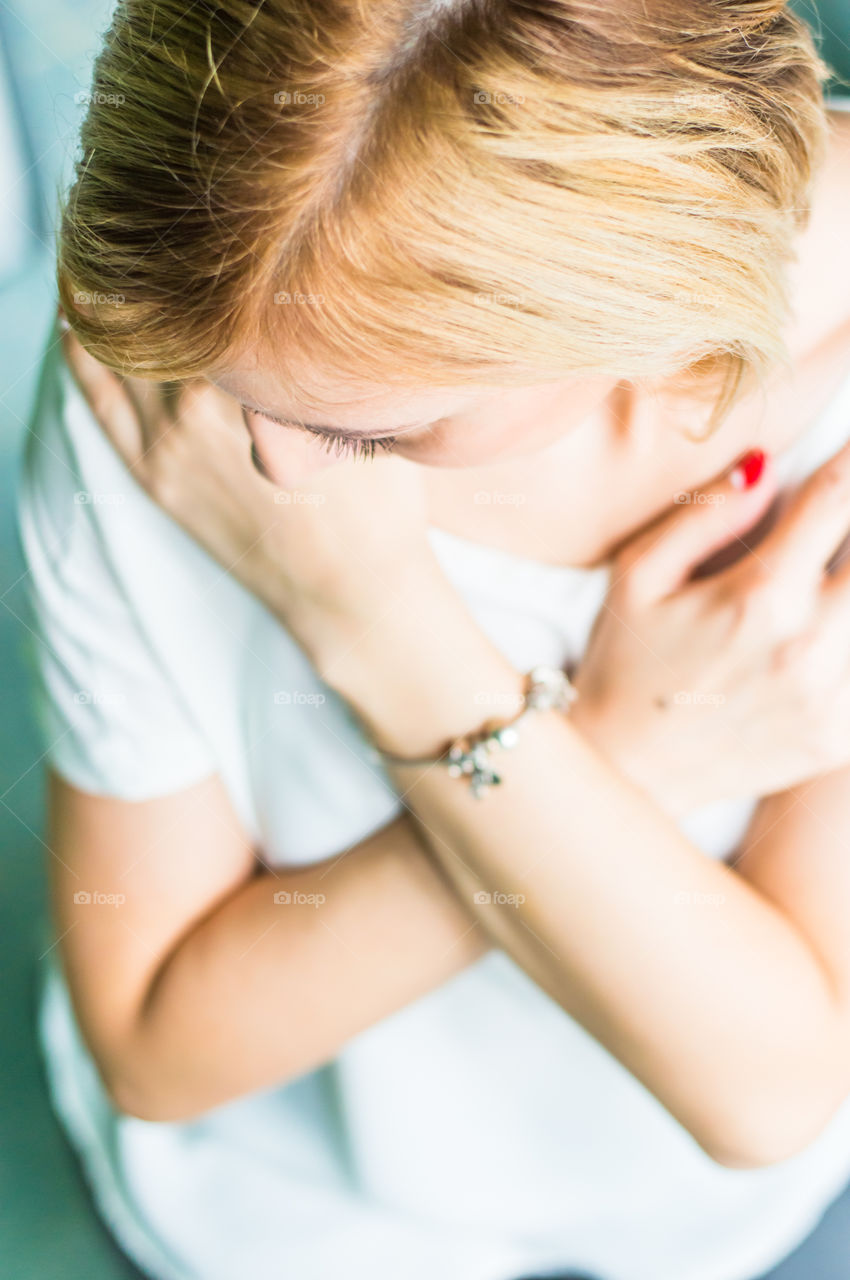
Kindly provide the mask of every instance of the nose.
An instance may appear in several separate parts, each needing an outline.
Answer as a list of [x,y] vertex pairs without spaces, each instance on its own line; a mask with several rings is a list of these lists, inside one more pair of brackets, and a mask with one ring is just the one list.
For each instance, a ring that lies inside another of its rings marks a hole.
[[324,448],[320,440],[311,438],[297,429],[282,426],[252,411],[244,410],[244,417],[251,439],[251,457],[255,467],[266,479],[284,490],[299,488],[310,476],[336,464],[337,457]]

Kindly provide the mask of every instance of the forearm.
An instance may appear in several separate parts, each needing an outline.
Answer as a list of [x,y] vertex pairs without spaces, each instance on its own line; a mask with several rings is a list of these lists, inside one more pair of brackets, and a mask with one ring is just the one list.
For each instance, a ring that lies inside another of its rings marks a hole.
[[850,1008],[850,969],[848,965],[847,906],[850,901],[850,861],[847,856],[848,833],[850,829],[850,765],[818,775],[802,784],[762,798],[756,809],[747,831],[729,861],[739,876],[793,917],[830,974],[834,993],[843,1010]]
[[[348,1039],[441,984],[480,957],[488,945],[470,910],[459,903],[406,817],[401,817],[344,855],[305,869],[261,873],[250,880],[183,938],[156,975],[122,1056],[122,1067],[112,1089],[120,1108],[153,1120],[185,1119],[252,1091],[281,1084],[329,1060]],[[274,899],[283,892],[292,895],[289,903]]]
[[[462,786],[434,771],[409,788],[407,798],[444,863],[460,857],[507,905],[475,906],[483,925],[496,916],[500,942],[558,1002],[627,1067],[712,1155],[731,1164],[795,1149],[809,1138],[822,1083],[835,1076],[840,1018],[827,978],[807,940],[777,908],[728,868],[703,856],[674,828],[658,822],[643,796],[620,783],[553,714],[535,718],[525,726],[521,749],[504,761],[504,787],[484,801],[489,811],[480,828]],[[559,778],[568,770],[571,782],[559,789]]]
[[[395,769],[396,782],[434,853],[451,875],[459,863],[493,893],[523,896],[519,904],[475,905],[482,923],[554,998],[633,1073],[715,1158],[731,1164],[780,1157],[808,1141],[824,1062],[835,1064],[839,1050],[839,1010],[827,975],[807,940],[785,914],[731,869],[702,855],[639,787],[627,781],[589,745],[562,714],[548,711],[524,718],[519,746],[498,757],[504,782],[479,801],[442,767]],[[450,607],[437,644],[414,614],[407,624],[395,615],[390,638],[373,631],[358,646],[356,662],[348,660],[346,694],[383,747],[405,754],[421,754],[480,722],[481,692],[503,693],[518,688],[518,675],[480,634],[474,656],[469,627]]]

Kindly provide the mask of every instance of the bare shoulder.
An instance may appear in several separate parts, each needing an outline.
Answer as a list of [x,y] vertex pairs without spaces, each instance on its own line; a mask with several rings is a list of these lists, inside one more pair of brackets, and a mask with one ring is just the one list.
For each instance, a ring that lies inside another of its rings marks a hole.
[[789,348],[794,355],[803,357],[850,321],[850,238],[848,234],[848,211],[850,207],[850,111],[830,111],[830,139],[827,156],[814,186],[810,221],[798,242],[798,256],[790,271],[793,318],[788,330]]

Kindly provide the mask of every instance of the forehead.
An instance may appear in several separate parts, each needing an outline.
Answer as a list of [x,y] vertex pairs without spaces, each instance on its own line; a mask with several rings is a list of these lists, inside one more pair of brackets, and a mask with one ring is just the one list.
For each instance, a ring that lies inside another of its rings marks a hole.
[[250,407],[271,412],[274,416],[304,420],[321,418],[343,429],[390,428],[399,423],[433,421],[459,412],[493,389],[484,383],[458,386],[422,386],[367,383],[313,368],[298,371],[296,380],[299,391],[292,390],[292,381],[271,367],[264,367],[256,357],[247,356],[209,375],[211,380],[223,390]]

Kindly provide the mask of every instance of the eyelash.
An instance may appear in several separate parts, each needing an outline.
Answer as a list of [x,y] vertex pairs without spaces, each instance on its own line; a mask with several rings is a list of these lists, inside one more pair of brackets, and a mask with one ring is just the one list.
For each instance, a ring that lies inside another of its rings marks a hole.
[[338,456],[342,456],[370,460],[374,459],[377,450],[387,453],[391,452],[397,443],[397,437],[391,436],[371,438],[367,439],[338,436],[327,436],[317,431],[310,431],[311,435],[322,441],[324,449],[329,452],[335,452]]
[[[325,435],[324,433],[304,427],[312,436],[322,441],[326,451],[335,451],[336,455],[371,460],[375,458],[377,448],[388,454],[393,450],[397,442],[397,437],[393,436],[371,438],[367,439]],[[284,426],[293,425],[265,414],[263,416],[277,425]]]

